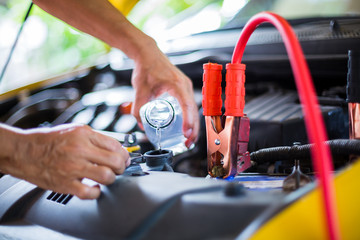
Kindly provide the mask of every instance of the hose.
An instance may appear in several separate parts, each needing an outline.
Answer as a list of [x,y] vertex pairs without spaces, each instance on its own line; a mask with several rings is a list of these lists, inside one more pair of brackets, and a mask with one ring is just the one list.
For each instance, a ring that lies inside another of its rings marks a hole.
[[[314,144],[303,144],[305,145],[283,146],[275,147],[263,149],[253,152],[250,155],[251,161],[258,163],[268,162],[272,162],[282,160],[307,159],[311,157],[310,151],[314,148]],[[352,154],[356,155],[360,155],[360,140],[338,139],[333,140],[329,140],[324,143],[329,146],[331,151],[332,155],[346,156]]]
[[333,168],[330,150],[327,144],[321,144],[327,140],[327,135],[325,129],[324,122],[320,112],[318,103],[309,69],[299,42],[289,23],[283,18],[276,14],[269,12],[260,12],[251,18],[244,27],[233,52],[232,63],[241,63],[242,58],[245,47],[253,31],[263,22],[269,22],[273,24],[280,33],[284,42],[290,61],[301,102],[304,106],[303,111],[304,111],[306,128],[309,140],[317,146],[312,149],[312,160],[314,168],[317,173],[318,184],[322,197],[325,215],[325,224],[329,239],[340,239],[340,231],[336,207],[335,188],[332,174]]

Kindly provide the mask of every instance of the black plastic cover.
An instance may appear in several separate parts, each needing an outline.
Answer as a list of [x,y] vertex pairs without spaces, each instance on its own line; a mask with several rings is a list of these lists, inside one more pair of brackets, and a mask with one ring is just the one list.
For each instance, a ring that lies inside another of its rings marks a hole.
[[347,101],[353,103],[359,103],[360,101],[360,53],[359,51],[349,50],[348,55],[348,64],[347,85]]

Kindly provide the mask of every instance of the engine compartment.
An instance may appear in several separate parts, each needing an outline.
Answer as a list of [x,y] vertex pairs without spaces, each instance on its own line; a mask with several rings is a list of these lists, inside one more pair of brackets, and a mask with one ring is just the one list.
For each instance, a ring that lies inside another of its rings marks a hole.
[[[102,194],[99,200],[83,201],[77,198],[39,189],[26,182],[3,176],[0,180],[0,200],[9,203],[2,207],[0,219],[5,226],[24,226],[29,225],[33,227],[28,233],[41,232],[43,228],[59,233],[56,237],[96,239],[139,239],[143,238],[150,239],[168,238],[175,239],[210,239],[214,238],[233,239],[258,219],[267,219],[315,188],[313,183],[290,194],[281,190],[281,182],[292,171],[295,160],[291,155],[287,158],[262,161],[252,160],[252,167],[232,181],[205,178],[207,173],[205,124],[201,104],[202,63],[210,62],[227,63],[231,57],[233,46],[231,41],[218,47],[194,46],[177,51],[168,52],[169,59],[193,80],[201,124],[199,140],[192,149],[175,154],[172,165],[174,172],[158,171],[148,171],[141,163],[129,169],[110,186],[101,186]],[[142,153],[153,148],[129,111],[128,105],[135,97],[130,83],[132,64],[129,60],[124,62],[123,69],[114,69],[111,64],[101,65],[68,74],[55,82],[41,87],[19,91],[14,95],[3,96],[1,103],[0,122],[23,128],[54,126],[66,123],[83,123],[124,143],[127,134],[134,133]],[[273,29],[267,26],[258,29],[245,52],[244,61],[247,65],[246,76],[246,102],[244,111],[250,119],[250,134],[249,153],[273,147],[292,146],[295,142],[308,143],[304,122],[304,116],[284,48]],[[349,122],[346,95],[348,50],[359,50],[359,35],[339,34],[340,29],[350,28],[355,32],[360,23],[359,19],[323,19],[293,25],[302,45],[311,70],[322,115],[324,119],[329,139],[349,139]],[[227,29],[219,31],[190,36],[190,41],[199,38],[217,41],[227,38],[236,40],[240,29]],[[333,155],[335,171],[340,171],[350,163],[347,155]],[[300,162],[302,171],[313,178],[314,172],[310,157],[306,155]],[[306,30],[310,24],[314,38],[308,37]],[[331,34],[320,36],[314,29],[320,29]],[[329,28],[334,20],[341,28]],[[264,185],[252,188],[252,184],[264,181]],[[133,175],[139,169],[147,174]],[[174,48],[179,43],[174,40]]]

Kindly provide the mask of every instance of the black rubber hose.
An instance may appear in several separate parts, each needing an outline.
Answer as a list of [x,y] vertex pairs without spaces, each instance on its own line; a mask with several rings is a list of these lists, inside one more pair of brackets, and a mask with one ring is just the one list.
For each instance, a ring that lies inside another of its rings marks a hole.
[[[259,150],[251,153],[250,156],[251,161],[259,163],[268,162],[272,162],[280,160],[287,160],[291,161],[295,159],[305,159],[310,158],[310,149],[314,147],[314,144],[306,144],[304,145],[284,146],[268,148]],[[338,139],[331,140],[324,142],[330,146],[332,155],[348,155],[352,154],[355,155],[360,155],[360,140]]]

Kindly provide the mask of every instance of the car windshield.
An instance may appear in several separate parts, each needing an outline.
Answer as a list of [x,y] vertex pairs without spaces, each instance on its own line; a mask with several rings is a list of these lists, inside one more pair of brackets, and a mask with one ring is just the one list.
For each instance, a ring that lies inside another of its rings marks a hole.
[[253,15],[262,11],[270,11],[278,14],[289,20],[309,18],[336,17],[360,16],[360,1],[356,0],[260,0],[224,0],[218,1],[214,0],[212,1],[199,1],[190,6],[177,14],[170,14],[171,11],[164,6],[155,8],[149,11],[149,7],[145,3],[137,5],[129,16],[136,25],[159,41],[186,36],[197,33],[216,30],[222,28],[242,27]]
[[[360,16],[360,1],[355,0],[226,0],[143,0],[137,3],[128,16],[129,20],[142,30],[157,40],[160,45],[168,40],[187,36],[198,33],[217,30],[223,28],[234,28],[242,27],[251,16],[262,11],[273,11],[288,19],[295,19],[321,17],[327,17]],[[38,8],[34,7],[26,23],[11,61],[0,85],[0,93],[67,72],[80,68],[110,61],[114,56],[118,59],[126,57],[119,51],[111,48],[104,43],[74,29],[47,14]],[[29,5],[30,1],[26,0],[0,0],[0,59],[0,72],[3,68]],[[115,2],[120,0],[111,0]]]
[[231,20],[224,25],[227,27],[240,27],[244,26],[248,19],[255,14],[262,11],[270,11],[276,13],[289,20],[300,19],[304,19],[336,17],[345,17],[360,16],[360,1],[356,0],[304,0],[300,1],[296,0],[250,0],[244,7],[240,9],[236,15]]

